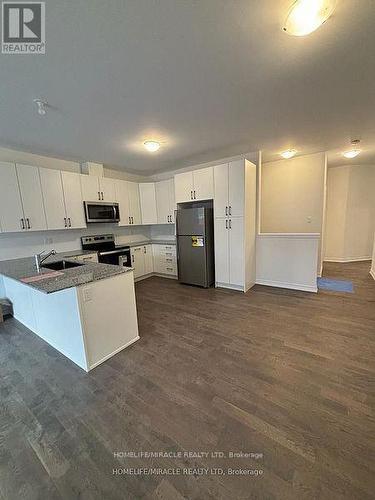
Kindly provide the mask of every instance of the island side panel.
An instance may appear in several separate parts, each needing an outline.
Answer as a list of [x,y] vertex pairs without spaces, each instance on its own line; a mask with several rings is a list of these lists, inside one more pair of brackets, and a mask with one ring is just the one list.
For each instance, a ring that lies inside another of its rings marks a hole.
[[14,312],[14,317],[45,341],[79,366],[87,371],[87,366],[76,289],[71,288],[49,294],[41,292],[10,278],[4,277],[4,281],[6,296],[12,301]]
[[89,370],[100,364],[139,339],[133,272],[129,272],[78,287],[78,299],[80,307]]

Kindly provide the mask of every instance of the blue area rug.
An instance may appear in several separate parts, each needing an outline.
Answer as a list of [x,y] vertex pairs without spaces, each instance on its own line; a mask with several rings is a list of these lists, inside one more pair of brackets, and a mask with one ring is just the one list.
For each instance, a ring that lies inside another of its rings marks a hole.
[[354,291],[353,283],[350,281],[338,280],[327,278],[323,278],[321,277],[317,279],[318,290],[319,289],[331,291],[353,293]]

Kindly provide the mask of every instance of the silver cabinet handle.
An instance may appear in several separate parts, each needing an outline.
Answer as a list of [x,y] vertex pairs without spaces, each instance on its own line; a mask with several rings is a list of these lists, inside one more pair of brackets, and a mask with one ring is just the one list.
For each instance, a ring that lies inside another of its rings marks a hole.
[[226,206],[225,209],[225,215],[228,216],[228,206]]
[[134,219],[132,215],[131,220],[132,218],[132,224],[134,224]]
[[131,219],[129,215],[128,220],[129,218],[129,224],[131,224]]
[[20,219],[21,229],[23,230],[27,229],[25,227],[25,223],[23,218]]
[[231,220],[229,220],[229,229],[232,229],[231,222]]
[[67,223],[67,219],[68,218],[64,217],[64,225],[66,229],[68,227]]
[[70,216],[68,219],[69,227],[72,227],[71,220]]
[[225,222],[226,224],[226,229],[228,229],[228,222],[227,218]]
[[103,202],[104,198],[104,195],[102,190],[101,194],[102,198],[101,198]]
[[194,199],[196,199],[196,191],[194,189]]
[[144,254],[146,254],[146,247],[144,245]]
[[231,208],[233,207],[229,206],[229,216],[233,215],[231,213]]
[[98,190],[98,196],[99,202],[101,199],[100,190],[99,192]]
[[191,199],[193,199],[193,191],[191,189]]
[[130,256],[132,257],[132,261],[134,264],[134,255]]
[[27,225],[27,229],[31,229],[30,219],[28,218],[26,218]]

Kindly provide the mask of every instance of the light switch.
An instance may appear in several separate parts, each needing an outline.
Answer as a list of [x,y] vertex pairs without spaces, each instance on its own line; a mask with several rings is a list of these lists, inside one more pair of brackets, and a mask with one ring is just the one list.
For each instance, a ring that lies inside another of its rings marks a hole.
[[312,221],[312,216],[307,216],[307,223],[311,223]]

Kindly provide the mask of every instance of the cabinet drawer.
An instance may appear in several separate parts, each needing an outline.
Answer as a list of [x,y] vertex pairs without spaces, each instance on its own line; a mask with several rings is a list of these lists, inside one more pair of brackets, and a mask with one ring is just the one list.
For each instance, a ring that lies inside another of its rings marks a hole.
[[176,245],[164,245],[154,244],[153,246],[154,256],[166,256],[171,257],[169,256],[175,257],[176,255]]
[[167,263],[157,262],[155,263],[154,264],[154,272],[162,274],[177,275],[177,268],[176,264],[172,263]]
[[172,256],[168,256],[161,255],[157,256],[154,256],[154,266],[172,266],[176,267],[177,265],[176,256],[170,255]]

